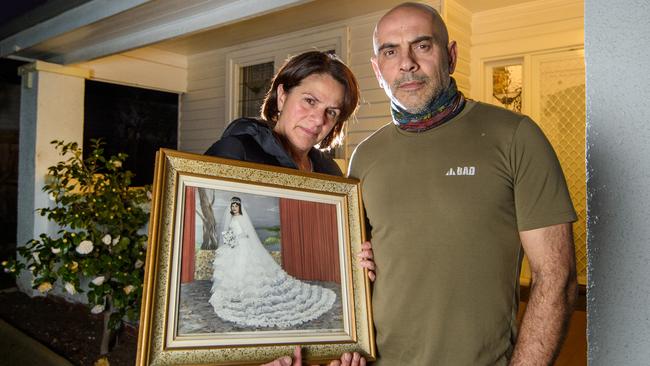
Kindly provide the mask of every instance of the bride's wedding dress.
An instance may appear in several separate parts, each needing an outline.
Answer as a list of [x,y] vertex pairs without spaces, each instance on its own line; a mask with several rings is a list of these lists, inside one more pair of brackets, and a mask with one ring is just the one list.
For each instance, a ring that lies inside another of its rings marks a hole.
[[334,303],[336,296],[332,290],[300,281],[287,274],[275,261],[261,243],[245,210],[241,207],[242,215],[231,215],[229,207],[224,215],[225,223],[220,245],[216,252],[214,262],[212,293],[209,301],[220,318],[233,322],[241,326],[266,327],[287,327],[297,325],[317,318],[328,311]]

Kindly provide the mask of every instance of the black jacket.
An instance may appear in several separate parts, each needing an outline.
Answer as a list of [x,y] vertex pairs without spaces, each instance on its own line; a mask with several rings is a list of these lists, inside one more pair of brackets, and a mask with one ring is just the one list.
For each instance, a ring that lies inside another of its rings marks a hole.
[[[279,166],[297,169],[296,165],[277,138],[273,135],[272,130],[263,122],[250,118],[241,118],[232,122],[226,129],[221,138],[210,147],[205,153],[206,155],[270,165]],[[313,164],[314,172],[340,176],[343,175],[337,164],[329,157],[318,149],[312,148],[308,154]]]

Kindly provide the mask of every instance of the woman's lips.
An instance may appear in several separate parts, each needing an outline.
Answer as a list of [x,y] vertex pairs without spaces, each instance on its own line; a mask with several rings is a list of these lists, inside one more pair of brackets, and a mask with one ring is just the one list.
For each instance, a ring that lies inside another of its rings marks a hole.
[[301,130],[306,134],[314,138],[317,138],[318,136],[318,130],[316,129],[311,129],[303,127],[300,127]]

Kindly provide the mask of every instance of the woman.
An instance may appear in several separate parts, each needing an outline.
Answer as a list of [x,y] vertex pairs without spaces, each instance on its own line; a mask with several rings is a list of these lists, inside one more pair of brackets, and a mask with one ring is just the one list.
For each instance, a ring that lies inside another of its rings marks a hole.
[[288,275],[274,260],[261,243],[239,197],[232,197],[230,207],[226,208],[222,221],[224,230],[220,244],[215,256],[213,278],[212,295],[209,301],[213,306],[216,313],[222,319],[233,322],[241,326],[262,327],[287,327],[297,325],[318,318],[329,310],[337,297],[332,290],[302,282]]
[[[344,123],[352,116],[358,105],[360,92],[356,79],[348,67],[335,56],[324,52],[312,51],[295,56],[289,59],[277,73],[265,98],[261,111],[261,119],[243,118],[233,121],[226,129],[221,138],[207,150],[205,154],[232,159],[285,167],[302,170],[341,176],[342,172],[336,163],[319,149],[331,149],[340,144],[343,137]],[[300,361],[300,348],[297,347],[294,356]]]
[[311,51],[290,58],[277,73],[267,94],[261,110],[261,119],[243,118],[233,121],[228,127],[221,138],[206,151],[206,155],[253,162],[341,176],[341,171],[334,161],[319,149],[335,148],[342,140],[344,123],[354,112],[358,106],[359,92],[357,81],[347,66],[334,55],[317,51]]

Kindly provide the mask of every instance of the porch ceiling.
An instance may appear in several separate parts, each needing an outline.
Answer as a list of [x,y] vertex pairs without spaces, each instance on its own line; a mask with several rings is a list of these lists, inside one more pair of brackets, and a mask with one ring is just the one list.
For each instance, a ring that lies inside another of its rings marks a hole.
[[113,1],[91,0],[40,23],[0,40],[0,57],[9,57],[30,60],[39,60],[63,64],[69,64],[93,59],[141,47],[173,38],[211,29],[310,1],[311,0],[266,0],[262,1],[240,0],[190,0],[186,1],[166,0],[129,0]]

